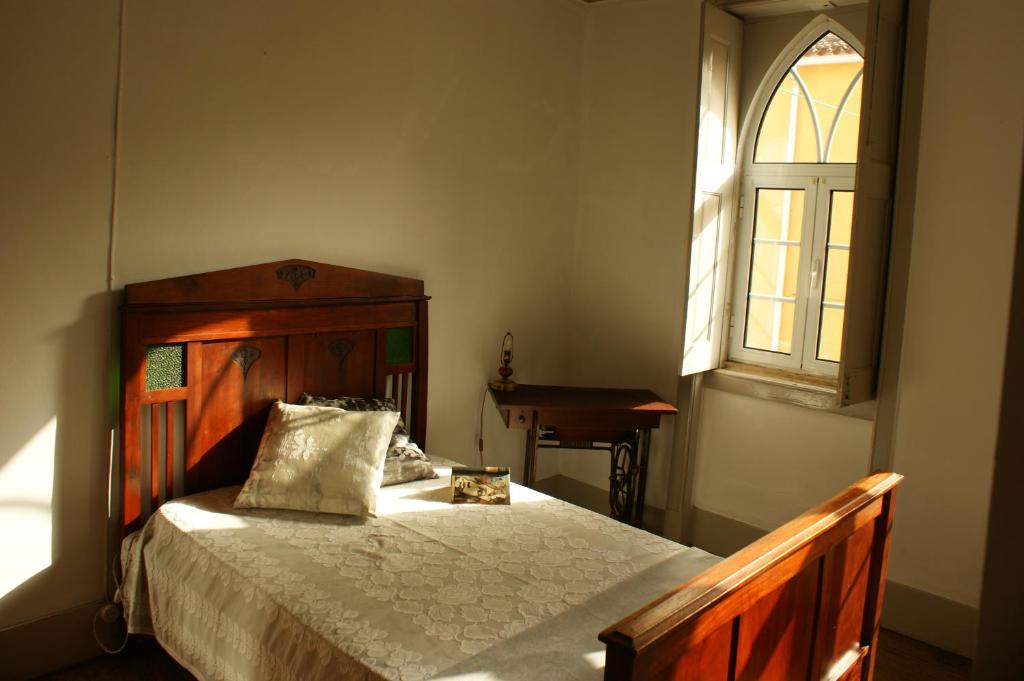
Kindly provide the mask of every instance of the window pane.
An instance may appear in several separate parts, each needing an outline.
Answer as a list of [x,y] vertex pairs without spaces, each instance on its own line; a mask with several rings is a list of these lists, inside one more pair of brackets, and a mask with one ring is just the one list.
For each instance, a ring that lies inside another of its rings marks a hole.
[[146,391],[185,387],[185,346],[181,344],[146,345],[145,384]]
[[839,362],[842,344],[842,333],[845,310],[840,308],[831,308],[825,307],[823,311],[818,350],[818,359],[828,361]]
[[852,225],[854,195],[854,191],[832,191],[830,199],[830,221],[828,237],[828,245],[849,245]]
[[750,299],[748,303],[745,337],[745,347],[787,354],[792,352],[792,335],[794,323],[795,303],[760,299]]
[[858,68],[855,78],[846,101],[834,122],[831,141],[828,145],[826,163],[856,163],[861,105],[862,85],[862,69]]
[[846,288],[849,257],[849,251],[845,249],[837,249],[829,248],[826,255],[826,262],[823,297],[824,302],[844,305],[846,298]]
[[767,239],[801,241],[802,232],[804,203],[804,189],[770,189],[758,188],[754,198],[754,240]]
[[825,268],[817,352],[817,359],[836,362],[840,360],[849,260],[849,243],[852,220],[853,191],[831,191],[830,197],[828,235],[825,260]]
[[388,329],[385,333],[385,364],[390,365],[394,364],[407,363],[412,361],[412,328],[408,327]]
[[749,348],[789,354],[791,351],[801,249],[801,240],[805,192],[801,189],[770,189],[758,188],[755,195],[750,271],[747,294],[748,298],[744,345]]
[[778,163],[799,162],[814,163],[818,161],[818,145],[814,123],[809,106],[792,71],[790,71],[779,85],[767,108],[759,131],[754,160],[759,163]]
[[800,250],[799,246],[780,246],[772,244],[759,244],[755,242],[753,252],[749,290],[750,294],[792,298],[796,295]]
[[808,49],[789,70],[770,99],[760,126],[753,160],[758,163],[852,163],[856,161],[856,149],[859,124],[863,60],[853,47],[834,34],[827,33]]

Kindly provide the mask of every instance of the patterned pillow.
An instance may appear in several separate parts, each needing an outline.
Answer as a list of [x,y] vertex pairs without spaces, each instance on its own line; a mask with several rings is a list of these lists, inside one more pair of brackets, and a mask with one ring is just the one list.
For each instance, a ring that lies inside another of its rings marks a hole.
[[276,402],[272,407],[251,473],[234,503],[235,508],[276,508],[366,516],[375,513],[377,494],[383,474],[383,465],[388,443],[399,418],[396,412],[348,412],[328,407],[292,405]]
[[[390,442],[384,465],[384,475],[381,487],[422,479],[434,479],[438,477],[432,466],[429,458],[416,443],[412,441],[403,420],[399,418]],[[299,404],[339,408],[348,411],[397,411],[394,401],[389,398],[373,398],[351,397],[329,398],[303,393],[299,399]]]

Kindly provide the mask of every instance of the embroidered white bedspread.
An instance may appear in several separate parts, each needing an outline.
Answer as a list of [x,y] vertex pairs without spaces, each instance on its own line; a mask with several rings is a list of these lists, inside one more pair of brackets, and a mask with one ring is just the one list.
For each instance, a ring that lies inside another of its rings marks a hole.
[[232,509],[238,487],[210,491],[165,503],[142,530],[127,538],[121,548],[125,579],[121,591],[130,632],[153,634],[171,654],[203,681],[305,681],[355,679],[493,681],[601,678],[604,646],[596,639],[599,630],[714,563],[716,558],[520,486],[513,486],[511,506],[449,505],[449,468],[439,466],[440,479],[411,482],[381,489],[376,519],[299,512]]

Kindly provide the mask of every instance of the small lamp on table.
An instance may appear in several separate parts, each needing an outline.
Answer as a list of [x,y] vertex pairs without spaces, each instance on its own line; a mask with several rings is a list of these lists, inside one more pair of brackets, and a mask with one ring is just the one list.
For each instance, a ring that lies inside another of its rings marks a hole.
[[501,347],[499,357],[499,365],[498,372],[501,378],[489,382],[489,386],[492,390],[504,392],[509,392],[517,390],[517,384],[509,378],[514,373],[510,365],[513,358],[513,336],[511,332],[507,332],[504,337]]

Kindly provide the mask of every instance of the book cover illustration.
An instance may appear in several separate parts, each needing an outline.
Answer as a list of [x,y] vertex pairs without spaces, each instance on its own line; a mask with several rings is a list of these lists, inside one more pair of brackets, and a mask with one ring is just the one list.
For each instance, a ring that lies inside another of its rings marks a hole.
[[453,467],[451,479],[452,491],[452,503],[481,504],[510,504],[510,469],[506,467]]

